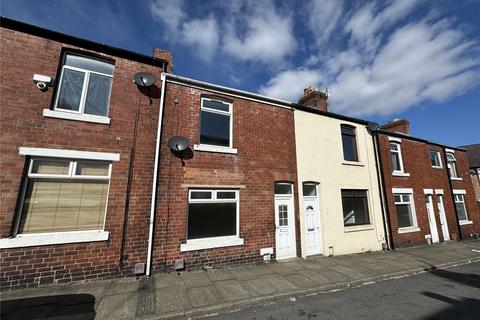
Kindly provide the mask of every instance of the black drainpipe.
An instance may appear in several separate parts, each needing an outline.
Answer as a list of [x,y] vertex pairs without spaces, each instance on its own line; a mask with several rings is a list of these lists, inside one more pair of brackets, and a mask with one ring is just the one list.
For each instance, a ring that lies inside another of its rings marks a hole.
[[[381,201],[382,209],[385,213],[382,217],[384,229],[385,234],[387,238],[387,243],[388,249],[393,250],[395,249],[392,233],[390,216],[389,211],[386,188],[385,183],[385,176],[382,161],[378,137],[379,136],[378,129],[376,130],[372,130],[372,136],[375,154],[377,177],[378,183],[382,193],[381,197]],[[385,215],[387,220],[385,222]]]
[[448,161],[446,156],[446,152],[447,153],[445,148],[443,148],[443,159],[445,166],[446,173],[449,184],[450,192],[453,205],[456,217],[457,226],[459,238],[461,240],[463,239],[462,235],[461,228],[458,216],[458,212],[455,203],[455,198],[454,196],[452,182],[448,168]]

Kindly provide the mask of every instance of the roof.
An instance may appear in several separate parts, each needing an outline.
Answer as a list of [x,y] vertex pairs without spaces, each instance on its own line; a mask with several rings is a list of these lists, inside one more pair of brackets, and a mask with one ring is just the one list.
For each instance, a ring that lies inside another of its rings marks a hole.
[[480,144],[470,144],[472,145],[467,145],[459,147],[467,150],[467,156],[469,163],[469,167],[472,168],[480,168]]
[[167,60],[149,56],[135,52],[116,47],[69,35],[52,30],[46,29],[2,16],[0,16],[0,27],[25,33],[44,38],[91,50],[104,53],[115,56],[162,68],[165,70],[168,64]]
[[389,136],[396,137],[403,139],[407,139],[432,145],[433,145],[448,149],[452,149],[465,152],[466,151],[464,148],[460,147],[455,147],[447,145],[442,144],[424,139],[412,136],[404,133],[398,132],[393,132],[385,130],[378,130],[378,133]]

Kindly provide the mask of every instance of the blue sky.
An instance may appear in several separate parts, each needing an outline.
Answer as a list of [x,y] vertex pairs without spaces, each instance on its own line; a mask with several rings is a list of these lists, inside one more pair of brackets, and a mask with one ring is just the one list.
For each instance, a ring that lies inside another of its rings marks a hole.
[[442,0],[432,1],[410,0],[360,1],[322,0],[298,1],[188,1],[156,0],[134,1],[70,1],[2,0],[1,15],[46,28],[138,52],[150,55],[154,46],[170,50],[174,55],[174,72],[180,75],[293,101],[297,100],[305,87],[310,85],[329,90],[331,111],[384,123],[393,118],[408,118],[413,135],[451,145],[480,143],[480,0]]

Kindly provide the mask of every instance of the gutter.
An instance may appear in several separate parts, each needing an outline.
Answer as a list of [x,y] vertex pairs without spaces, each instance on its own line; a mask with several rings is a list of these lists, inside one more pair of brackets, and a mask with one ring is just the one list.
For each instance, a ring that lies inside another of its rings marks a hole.
[[163,112],[165,95],[166,85],[166,73],[162,73],[161,78],[162,84],[159,111],[158,124],[156,142],[154,172],[152,187],[152,191],[151,206],[149,222],[149,231],[148,246],[146,268],[146,275],[147,277],[151,275],[151,269],[153,246],[154,223],[155,217],[155,210],[157,191],[158,172],[159,168],[160,146]]

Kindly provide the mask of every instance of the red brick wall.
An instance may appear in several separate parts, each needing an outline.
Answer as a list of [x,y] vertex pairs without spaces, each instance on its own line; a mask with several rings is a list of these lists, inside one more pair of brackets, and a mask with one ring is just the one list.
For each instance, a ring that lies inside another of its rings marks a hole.
[[469,165],[466,151],[455,150],[454,154],[457,161],[456,163],[457,167],[457,172],[459,176],[463,180],[452,180],[452,189],[461,189],[466,190],[466,194],[464,197],[466,203],[468,218],[474,224],[463,225],[461,226],[462,234],[463,238],[468,238],[476,234],[480,234],[480,211],[476,203],[476,198],[474,189],[470,175]]
[[[395,247],[405,247],[426,244],[425,236],[431,233],[426,209],[424,189],[443,189],[443,197],[450,237],[452,239],[458,238],[458,227],[455,210],[444,159],[444,151],[441,147],[403,138],[401,144],[404,171],[411,175],[407,177],[392,176],[392,166],[388,136],[380,135],[379,142],[387,196],[387,203],[391,225],[392,235]],[[393,197],[392,188],[412,188],[418,226],[421,231],[401,234],[398,233],[397,217]],[[473,212],[472,204],[474,205],[473,191],[465,181],[459,183],[453,182],[454,188],[467,190],[466,200],[468,212]],[[431,167],[429,155],[429,149],[441,152],[442,162],[442,169],[436,169]],[[468,226],[462,226],[462,235],[465,239],[469,235],[469,228],[478,229],[480,222],[479,214],[472,214],[475,224]],[[439,237],[442,242],[443,238],[437,203],[434,196],[434,210]],[[465,164],[463,159],[464,155],[456,151],[458,162],[459,172],[463,170]]]
[[[190,138],[191,146],[199,143],[199,127],[201,100],[202,94],[212,95],[211,92],[171,83],[167,83],[164,119],[162,131],[158,197],[153,261],[155,269],[171,269],[175,259],[185,259],[187,269],[194,269],[207,266],[231,265],[249,262],[257,262],[261,260],[259,249],[266,247],[275,247],[274,190],[274,181],[293,181],[297,193],[297,183],[293,111],[286,109],[226,96],[224,98],[233,101],[233,146],[238,149],[238,155],[193,151],[193,158],[186,161],[183,167],[179,158],[174,157],[166,146],[169,136],[182,135]],[[240,235],[246,241],[242,246],[203,250],[181,253],[180,246],[186,238],[186,218],[188,206],[188,188],[181,184],[210,185],[242,185],[246,187],[240,190]],[[298,208],[295,203],[296,208],[298,228]],[[173,104],[178,98],[178,105]]]
[[[37,89],[32,79],[34,73],[55,77],[61,56],[61,49],[69,46],[58,42],[1,28],[1,80],[0,109],[1,113],[0,164],[1,193],[0,198],[0,224],[1,238],[10,236],[23,172],[27,159],[17,151],[20,146],[120,153],[120,161],[113,163],[105,227],[110,233],[109,240],[99,242],[43,246],[0,250],[0,276],[3,287],[33,286],[38,284],[76,281],[117,275],[124,211],[128,169],[136,109],[140,107],[139,127],[135,164],[133,174],[132,193],[128,227],[128,238],[125,253],[130,256],[125,265],[129,272],[134,262],[144,262],[147,232],[147,213],[150,207],[151,184],[159,103],[159,88],[152,89],[153,100],[151,106],[147,96],[143,95],[132,82],[134,73],[141,71],[154,72],[159,78],[162,69],[113,56],[105,56],[115,60],[115,66],[109,112],[111,124],[107,125],[42,117],[42,110],[51,107],[53,87],[44,92]],[[155,85],[160,86],[159,79]]]

